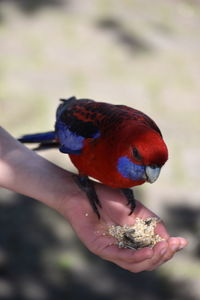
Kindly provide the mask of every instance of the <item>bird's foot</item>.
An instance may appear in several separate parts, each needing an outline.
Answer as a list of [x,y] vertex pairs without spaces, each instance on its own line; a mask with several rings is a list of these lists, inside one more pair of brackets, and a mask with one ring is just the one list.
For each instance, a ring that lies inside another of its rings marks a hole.
[[125,196],[127,200],[128,200],[127,205],[130,205],[130,211],[129,215],[131,215],[133,212],[136,206],[136,203],[134,195],[133,190],[128,188],[125,188],[121,189],[121,190]]
[[80,188],[82,190],[85,192],[94,211],[97,215],[100,220],[100,214],[98,210],[98,205],[100,208],[102,207],[99,199],[96,192],[93,181],[90,180],[87,176],[75,175],[74,176],[75,181]]

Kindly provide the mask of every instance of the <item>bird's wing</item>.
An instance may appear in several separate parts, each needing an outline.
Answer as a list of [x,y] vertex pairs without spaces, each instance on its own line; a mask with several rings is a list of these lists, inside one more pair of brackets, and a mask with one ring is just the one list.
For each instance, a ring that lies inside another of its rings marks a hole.
[[108,103],[98,102],[87,99],[82,99],[78,100],[74,97],[72,97],[67,100],[62,100],[62,101],[57,110],[55,127],[60,145],[60,151],[65,153],[74,154],[80,154],[86,139],[97,139],[101,136],[108,135],[118,128],[119,124],[124,122],[126,120],[131,120],[138,121],[146,126],[150,127],[156,131],[161,135],[161,133],[154,121],[142,112],[124,105],[113,105]]
[[[62,100],[62,102],[59,106],[57,110],[55,127],[60,144],[60,151],[65,153],[72,154],[80,154],[82,149],[84,145],[84,139],[97,139],[100,135],[100,133],[96,116],[92,110],[91,104],[96,103],[92,100],[85,99],[79,100],[75,100],[77,98],[73,97],[67,100]],[[88,107],[88,103],[89,104],[90,110]]]
[[127,116],[131,119],[139,121],[145,125],[153,129],[159,133],[162,138],[162,134],[160,130],[154,121],[148,116],[142,112],[136,109],[129,107],[125,105],[116,105],[118,108],[125,112],[127,112]]

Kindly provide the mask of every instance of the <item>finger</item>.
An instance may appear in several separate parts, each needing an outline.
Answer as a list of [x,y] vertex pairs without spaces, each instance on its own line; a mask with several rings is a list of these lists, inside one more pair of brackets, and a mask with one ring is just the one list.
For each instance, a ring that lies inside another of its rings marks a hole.
[[161,241],[163,242],[160,242],[153,248],[154,252],[153,256],[152,256],[148,270],[152,270],[156,268],[158,266],[163,262],[163,258],[166,254],[167,250],[168,252],[168,247],[169,247],[167,242],[165,241]]
[[115,260],[115,261],[119,261],[122,263],[136,263],[141,262],[147,259],[150,259],[153,255],[153,250],[150,248],[144,248],[136,250],[120,248],[119,247],[115,245],[111,245],[105,249],[102,257],[112,261]]
[[138,263],[132,263],[132,264],[124,262],[118,261],[113,261],[114,263],[124,269],[129,271],[133,273],[138,273],[146,270],[147,266],[148,266],[148,262],[146,261]]
[[142,262],[148,259],[151,259],[153,255],[153,250],[150,248],[147,247],[145,248],[138,249],[134,251],[135,250],[129,250],[130,254],[130,256],[129,257],[125,256],[124,255],[124,260],[131,263],[137,263]]
[[103,258],[115,263],[121,267],[135,273],[140,272],[146,270],[153,270],[161,264],[173,257],[174,253],[187,245],[187,241],[182,238],[170,238],[168,242],[161,242],[156,245],[153,249],[149,248],[145,248],[133,251],[128,249],[121,249],[114,245],[110,246],[107,250],[102,257]]
[[114,262],[123,268],[131,272],[136,273],[149,270],[154,267],[154,266],[152,262],[152,258],[149,258],[137,263],[133,262],[129,262],[129,263],[122,261],[124,262],[118,261]]
[[[182,249],[186,246],[187,246],[188,242],[184,238],[178,237],[172,237],[168,239],[168,245],[164,254],[163,251],[161,257],[160,255],[160,260],[155,261],[154,265],[148,270],[150,271],[156,268],[160,265],[166,262],[171,259],[175,254],[178,251]],[[155,253],[157,251],[156,247],[155,249]]]
[[188,245],[188,241],[184,238],[180,237],[176,237],[179,239],[179,250],[181,250],[187,246]]
[[169,258],[173,257],[172,256],[171,251],[169,254],[169,247],[168,242],[164,241],[166,242],[160,242],[153,248],[154,252],[154,256],[153,254],[151,261],[151,264],[147,270],[150,271],[154,270],[156,268],[161,265],[161,264],[165,262],[166,257],[166,253],[170,256]]
[[[115,260],[115,263],[128,270],[135,273],[140,272],[145,270],[149,270],[155,268],[155,267],[159,262],[161,258],[164,254],[163,250],[167,251],[168,243],[166,242],[160,242],[160,243],[156,245],[156,251],[150,248],[145,248],[135,251],[135,255],[134,255],[129,259],[127,259],[127,257],[123,260],[119,259]],[[136,254],[138,255],[138,259],[136,261]],[[147,254],[148,252],[148,255],[144,255]],[[149,257],[146,256],[150,255],[149,256]]]
[[141,272],[147,270],[150,266],[150,262],[151,258],[147,259],[144,260],[140,262],[136,263],[135,261],[129,262],[123,260],[122,262],[120,259],[114,260],[111,261],[113,262],[124,269],[125,269],[131,272],[136,273]]
[[169,248],[168,246],[168,251],[166,253],[163,258],[164,261],[167,261],[172,258],[173,255],[178,251],[182,249],[187,245],[187,241],[183,238],[179,237],[173,237],[169,238],[168,242]]

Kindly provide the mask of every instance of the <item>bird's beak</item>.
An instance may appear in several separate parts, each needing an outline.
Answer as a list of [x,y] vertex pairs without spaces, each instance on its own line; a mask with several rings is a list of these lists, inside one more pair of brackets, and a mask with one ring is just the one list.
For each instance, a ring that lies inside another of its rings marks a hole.
[[159,167],[157,167],[147,166],[145,170],[145,177],[147,178],[145,178],[147,182],[152,183],[156,181],[159,176],[161,168]]

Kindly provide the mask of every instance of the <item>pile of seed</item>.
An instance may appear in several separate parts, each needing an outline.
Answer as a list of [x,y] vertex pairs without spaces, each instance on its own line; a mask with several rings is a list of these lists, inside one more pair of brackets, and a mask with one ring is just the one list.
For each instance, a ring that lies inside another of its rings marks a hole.
[[108,233],[112,236],[116,238],[116,243],[119,247],[120,248],[128,248],[133,249],[135,250],[140,248],[149,247],[153,248],[157,243],[164,240],[164,239],[157,234],[155,234],[155,228],[160,219],[159,219],[155,217],[150,217],[145,219],[137,218],[136,217],[135,224],[133,225],[125,225],[121,226],[117,225],[110,225],[108,229]]

